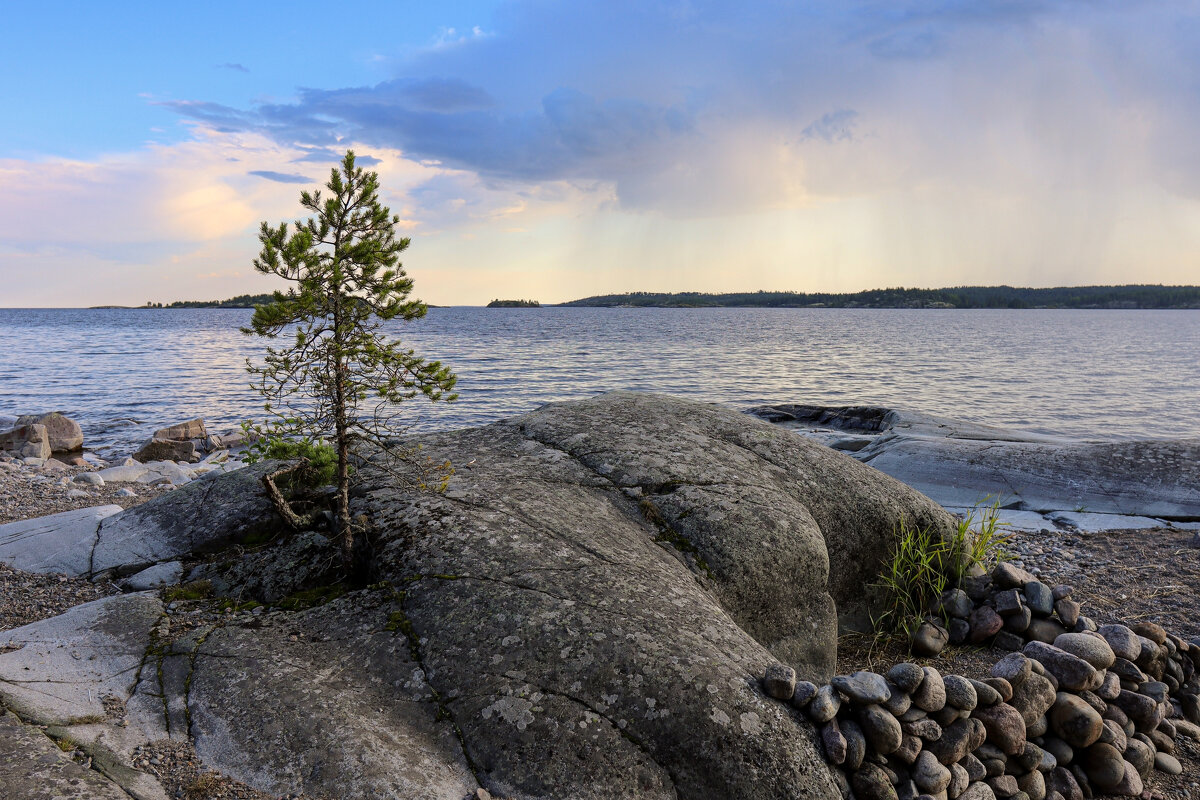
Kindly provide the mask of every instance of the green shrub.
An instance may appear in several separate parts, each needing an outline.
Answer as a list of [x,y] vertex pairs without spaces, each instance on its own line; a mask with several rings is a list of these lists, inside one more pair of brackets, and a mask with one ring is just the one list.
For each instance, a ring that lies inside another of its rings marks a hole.
[[974,509],[959,523],[951,537],[944,539],[930,529],[910,526],[903,518],[899,524],[892,553],[874,586],[882,590],[885,600],[884,612],[874,620],[876,630],[897,633],[910,633],[930,611],[932,605],[945,590],[958,585],[966,574],[978,565],[985,570],[1010,557],[1004,547],[1010,539],[1002,531],[1004,524],[998,521],[999,501],[992,505]]
[[278,434],[273,428],[253,426],[249,423],[243,423],[243,429],[253,437],[246,451],[246,461],[252,464],[267,459],[288,461],[306,458],[308,465],[303,474],[303,482],[312,487],[335,484],[337,469],[337,453],[334,447],[319,439],[301,438],[287,438]]

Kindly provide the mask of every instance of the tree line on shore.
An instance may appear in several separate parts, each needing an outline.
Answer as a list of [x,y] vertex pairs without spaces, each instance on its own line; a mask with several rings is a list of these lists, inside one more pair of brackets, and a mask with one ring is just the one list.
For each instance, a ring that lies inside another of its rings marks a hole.
[[868,308],[1124,308],[1138,309],[1200,308],[1200,286],[1126,285],[1041,288],[998,286],[957,287],[940,289],[892,288],[869,290],[851,293],[811,293],[788,291],[766,291],[727,293],[682,292],[678,293],[635,292],[587,297],[561,304],[567,306],[610,307],[797,307]]

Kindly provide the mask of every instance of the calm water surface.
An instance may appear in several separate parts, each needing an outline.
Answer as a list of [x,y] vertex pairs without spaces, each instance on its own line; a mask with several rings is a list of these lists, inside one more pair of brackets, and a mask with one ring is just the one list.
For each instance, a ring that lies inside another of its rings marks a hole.
[[[757,403],[880,404],[990,424],[1097,439],[1200,435],[1200,311],[712,309],[460,308],[431,309],[426,319],[393,329],[421,353],[447,361],[458,373],[461,399],[453,405],[409,404],[414,429],[476,425],[531,410],[546,402],[585,397],[617,388],[663,392],[742,408]],[[262,402],[249,390],[244,359],[261,355],[262,342],[238,333],[251,312],[219,309],[153,310],[0,310],[0,415],[59,409],[81,421],[90,450],[130,452],[158,426],[203,416],[216,431],[260,412]]]

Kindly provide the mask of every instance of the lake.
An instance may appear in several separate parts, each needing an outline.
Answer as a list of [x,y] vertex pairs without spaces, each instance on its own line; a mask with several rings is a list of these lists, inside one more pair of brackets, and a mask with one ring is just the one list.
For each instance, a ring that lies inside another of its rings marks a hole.
[[[390,329],[423,354],[449,363],[459,375],[460,400],[451,405],[414,401],[406,406],[413,430],[477,425],[525,412],[551,401],[586,397],[612,389],[655,391],[743,408],[766,402],[884,405],[983,423],[1099,440],[1200,435],[1200,311],[763,309],[612,309],[590,308],[495,309],[456,307],[431,309],[425,319]],[[157,427],[202,416],[216,432],[261,413],[261,400],[249,389],[244,359],[262,355],[263,342],[238,332],[252,312],[233,309],[0,309],[0,415],[60,410],[81,421],[89,448],[108,455],[131,452]]]

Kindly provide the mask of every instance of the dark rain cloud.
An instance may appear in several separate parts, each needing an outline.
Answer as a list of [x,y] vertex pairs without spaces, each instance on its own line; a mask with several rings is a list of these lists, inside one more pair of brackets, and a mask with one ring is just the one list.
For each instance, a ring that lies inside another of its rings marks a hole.
[[[820,161],[826,156],[813,148],[859,147],[874,158],[851,158],[856,188],[894,183],[896,174],[886,163],[903,163],[911,179],[936,173],[957,181],[965,169],[986,171],[1007,143],[996,135],[999,124],[1019,138],[1011,146],[1040,162],[1029,171],[1077,181],[1093,161],[1096,174],[1113,173],[1116,153],[1131,152],[1116,135],[1089,136],[1106,117],[1147,119],[1146,141],[1170,143],[1176,152],[1200,119],[1195,102],[1179,103],[1185,77],[1200,72],[1200,28],[1178,24],[1185,3],[1021,0],[987,3],[963,0],[920,0],[731,5],[713,0],[656,3],[611,2],[506,4],[497,11],[494,34],[412,55],[404,63],[404,74],[372,86],[299,89],[295,100],[242,110],[200,101],[162,103],[177,113],[222,130],[256,130],[284,144],[312,148],[301,160],[318,162],[346,141],[400,150],[406,157],[431,161],[503,181],[580,180],[612,183],[622,202],[652,206],[662,198],[655,185],[678,185],[679,176],[699,170],[736,174],[761,155],[763,172],[771,172],[770,134],[805,151],[797,157]],[[1163,153],[1146,161],[1187,161],[1187,153]],[[739,138],[749,131],[766,132],[763,147]]]

